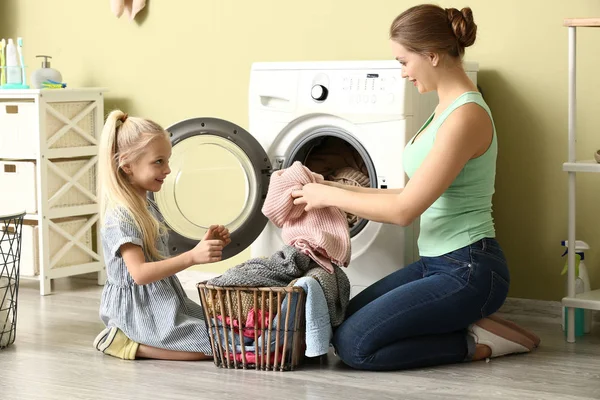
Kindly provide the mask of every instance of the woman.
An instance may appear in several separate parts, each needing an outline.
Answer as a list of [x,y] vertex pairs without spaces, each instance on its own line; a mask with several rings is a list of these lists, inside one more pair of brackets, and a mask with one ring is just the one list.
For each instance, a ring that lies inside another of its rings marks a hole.
[[402,67],[402,77],[408,79],[422,93],[437,91],[439,102],[433,114],[404,148],[404,167],[410,179],[405,188],[394,190],[349,187],[334,183],[310,184],[293,193],[295,204],[304,204],[306,210],[333,206],[368,220],[407,226],[420,216],[419,260],[377,282],[351,300],[345,322],[335,331],[334,344],[337,353],[345,363],[357,369],[374,370],[394,370],[482,359],[514,353],[528,352],[539,344],[539,337],[509,322],[491,315],[501,307],[509,290],[509,271],[501,248],[496,240],[492,213],[497,151],[496,133],[490,109],[462,67],[463,50],[474,43],[477,29],[471,9],[445,9],[432,5],[420,5],[407,10],[393,21],[390,31],[392,52]]

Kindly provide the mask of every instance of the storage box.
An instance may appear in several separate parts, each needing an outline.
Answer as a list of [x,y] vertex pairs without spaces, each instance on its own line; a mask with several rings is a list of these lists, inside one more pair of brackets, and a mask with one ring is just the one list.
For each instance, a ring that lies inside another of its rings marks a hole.
[[[88,165],[91,161],[90,157],[70,160],[61,159],[55,160],[48,160],[47,187],[50,209],[63,207],[96,204],[94,197],[96,194],[96,163],[90,166]],[[37,179],[35,162],[25,161],[0,161],[0,209],[14,209],[17,205],[19,209],[25,207],[27,213],[33,214],[37,212]],[[75,179],[79,172],[81,176]]]
[[[74,244],[63,256],[58,256],[58,254],[64,246],[68,244],[70,240],[62,235],[63,233],[50,226],[49,250],[50,258],[50,265],[51,269],[66,267],[79,264],[91,263],[95,261],[93,257],[78,246]],[[71,217],[69,218],[58,219],[53,221],[59,229],[74,237],[80,229],[82,229],[88,222],[89,218]],[[93,224],[83,234],[78,240],[81,245],[90,250],[93,248],[92,243]]]
[[[64,160],[66,159],[51,160],[48,169],[48,181],[47,185],[50,208],[74,206],[95,204],[96,200],[89,195],[96,196],[96,162],[89,158],[78,158],[80,159]],[[81,188],[77,187],[75,183],[79,184]],[[58,171],[54,171],[55,166]],[[88,191],[87,195],[84,191]],[[75,179],[78,174],[79,176]]]
[[12,100],[8,99],[0,101],[0,125],[2,128],[0,131],[0,158],[23,159],[34,159],[38,153],[38,116],[37,118],[38,106],[33,100]]
[[0,210],[23,209],[28,213],[33,213],[37,212],[36,179],[35,162],[9,161],[0,161]]
[[[32,99],[8,100],[0,100],[0,125],[2,129],[0,133],[0,158],[17,159],[36,159],[39,155],[39,146],[40,138],[46,142],[47,149],[59,149],[73,147],[80,147],[95,146],[94,140],[99,138],[100,134],[96,120],[96,111],[93,101],[43,102],[37,103]],[[39,106],[44,108],[42,113],[44,120],[40,123],[38,115],[40,115]]]

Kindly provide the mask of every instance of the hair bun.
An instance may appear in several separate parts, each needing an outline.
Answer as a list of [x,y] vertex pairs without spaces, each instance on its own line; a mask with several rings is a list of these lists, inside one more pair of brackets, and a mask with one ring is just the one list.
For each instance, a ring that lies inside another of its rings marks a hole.
[[476,38],[477,26],[474,22],[472,10],[468,7],[466,7],[461,10],[454,8],[450,8],[446,9],[447,16],[449,23],[460,46],[464,47],[468,47],[474,44]]

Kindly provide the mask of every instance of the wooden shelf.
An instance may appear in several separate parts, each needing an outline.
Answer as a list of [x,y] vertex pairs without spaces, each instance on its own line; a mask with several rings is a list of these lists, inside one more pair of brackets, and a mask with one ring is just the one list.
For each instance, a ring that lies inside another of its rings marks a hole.
[[586,309],[595,310],[600,310],[600,290],[595,290],[576,295],[574,298],[566,297],[562,299],[562,304],[566,307],[570,307]]
[[563,25],[563,26],[568,27],[600,27],[600,17],[598,18],[569,18],[564,20]]
[[[55,219],[69,217],[82,216],[96,214],[98,213],[98,204],[91,204],[89,205],[74,206],[62,207],[57,207],[49,210],[47,214],[48,218]],[[39,221],[40,217],[39,213],[31,214],[27,213],[24,218],[26,220],[30,220]]]
[[37,213],[26,213],[27,225],[37,222],[37,228],[29,226],[27,234],[22,236],[21,251],[27,253],[27,269],[23,263],[20,273],[29,274],[39,268],[39,276],[20,275],[23,280],[38,280],[41,295],[51,294],[51,281],[55,279],[96,272],[99,284],[104,284],[106,277],[100,238],[99,207],[96,191],[96,168],[98,157],[98,145],[104,121],[104,90],[100,88],[81,88],[57,90],[0,90],[0,100],[14,105],[18,112],[8,118],[6,113],[0,113],[0,160],[21,160],[20,165],[28,165],[27,174],[16,181],[20,186],[8,195],[20,199],[14,203],[33,210],[32,204],[36,203]]
[[593,160],[585,160],[583,161],[579,161],[572,163],[567,162],[563,163],[563,171],[568,172],[596,172],[600,173],[600,164]]

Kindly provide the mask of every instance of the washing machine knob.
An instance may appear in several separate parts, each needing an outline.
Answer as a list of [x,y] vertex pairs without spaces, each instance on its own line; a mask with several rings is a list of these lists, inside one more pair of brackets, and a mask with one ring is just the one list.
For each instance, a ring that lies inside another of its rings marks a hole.
[[312,87],[311,91],[311,95],[314,100],[319,101],[324,101],[327,97],[328,93],[328,89],[322,85],[318,84]]

